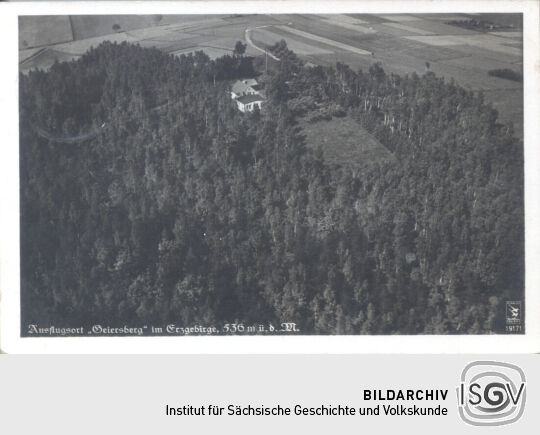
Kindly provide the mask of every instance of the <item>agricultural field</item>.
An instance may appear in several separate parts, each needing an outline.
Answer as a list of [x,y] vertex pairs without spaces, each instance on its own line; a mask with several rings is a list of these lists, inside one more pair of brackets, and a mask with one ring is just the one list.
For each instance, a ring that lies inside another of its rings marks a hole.
[[514,38],[520,41],[522,40],[523,36],[523,32],[519,31],[514,32],[512,31],[505,32],[501,31],[497,32],[489,32],[490,36],[491,35],[508,38]]
[[420,19],[413,22],[406,23],[408,27],[418,33],[425,32],[425,34],[438,35],[457,35],[461,36],[466,35],[473,35],[477,33],[467,29],[466,29],[446,24],[445,21],[439,20],[424,19]]
[[303,31],[290,26],[277,26],[280,30],[285,32],[287,34],[291,34],[305,38],[313,41],[317,43],[322,44],[359,55],[371,55],[370,51],[360,48],[354,45],[350,45],[331,39],[319,36],[312,33]]
[[368,34],[375,33],[375,30],[371,27],[367,21],[345,15],[340,14],[338,15],[320,15],[319,17],[327,23],[358,32]]
[[408,39],[420,42],[429,45],[446,47],[449,46],[459,46],[466,45],[479,47],[484,49],[518,57],[521,55],[521,50],[515,47],[504,45],[504,38],[494,37],[491,35],[487,35],[458,36],[451,35],[417,36],[409,36]]
[[[23,17],[20,23],[20,68],[23,73],[34,68],[48,68],[56,60],[67,60],[76,58],[105,40],[138,43],[146,47],[154,47],[177,56],[203,49],[212,59],[232,52],[234,45],[238,39],[247,43],[246,55],[264,56],[264,49],[284,39],[292,50],[304,60],[319,65],[330,65],[340,62],[348,64],[354,69],[367,69],[378,61],[386,71],[401,74],[424,73],[429,70],[447,79],[453,78],[457,83],[473,91],[482,91],[500,112],[501,119],[513,121],[520,137],[523,120],[522,88],[520,84],[488,75],[488,71],[494,69],[508,69],[522,71],[522,46],[521,17],[507,14],[503,17],[496,14],[479,15],[463,14],[384,14],[380,15],[356,14],[312,15],[285,14],[281,15],[259,15],[123,16]],[[509,31],[479,32],[447,23],[472,19],[489,20],[501,26],[511,26]]]
[[396,14],[379,14],[381,15],[377,15],[384,21],[389,21],[393,22],[406,23],[419,21],[422,19],[413,14],[402,14],[404,15]]
[[148,16],[140,15],[112,15],[108,16],[98,15],[90,15],[88,16],[75,16],[71,17],[71,21],[73,28],[74,39],[79,40],[93,37],[106,35],[120,31],[128,31],[145,28],[151,28],[155,26],[161,26],[169,24],[188,24],[199,19],[197,16],[152,15]]
[[414,34],[423,35],[431,35],[435,34],[433,32],[424,30],[417,27],[412,27],[404,24],[391,22],[392,23],[383,23],[384,26],[388,26],[396,29],[401,30],[414,35]]
[[73,40],[73,36],[69,16],[29,16],[21,18],[19,22],[19,50],[28,49],[50,45]]
[[361,167],[368,162],[389,160],[395,157],[380,142],[364,129],[354,120],[349,117],[334,117],[329,121],[324,120],[313,123],[309,123],[305,120],[300,123],[303,133],[306,137],[308,145],[314,149],[321,148],[326,161],[330,163],[346,167]]
[[[308,56],[324,54],[331,54],[333,50],[329,47],[325,48],[321,46],[313,45],[308,39],[301,37],[296,38],[291,38],[288,42],[288,47],[298,55],[301,56]],[[270,46],[278,42],[283,39],[287,39],[284,32],[277,29],[270,30],[266,28],[261,28],[252,30],[252,38],[254,42],[262,47],[266,46]]]

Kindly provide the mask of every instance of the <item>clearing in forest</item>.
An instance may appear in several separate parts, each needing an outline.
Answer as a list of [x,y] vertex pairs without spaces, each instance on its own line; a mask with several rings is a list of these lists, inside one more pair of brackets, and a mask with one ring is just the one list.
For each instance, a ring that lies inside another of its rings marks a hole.
[[310,123],[306,120],[300,120],[302,131],[305,135],[309,146],[315,149],[321,146],[326,161],[331,164],[335,164],[348,167],[362,167],[370,162],[387,160],[395,158],[392,153],[350,116],[345,117],[334,117],[329,121],[324,120]]

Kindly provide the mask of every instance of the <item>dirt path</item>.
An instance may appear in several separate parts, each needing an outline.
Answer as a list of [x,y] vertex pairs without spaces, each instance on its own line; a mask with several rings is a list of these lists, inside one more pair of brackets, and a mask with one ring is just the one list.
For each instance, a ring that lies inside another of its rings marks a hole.
[[245,31],[245,39],[248,44],[255,49],[261,52],[265,53],[273,59],[277,61],[280,61],[280,59],[267,51],[267,50],[261,48],[254,44],[254,43],[251,38],[251,31],[256,29],[268,27],[273,27],[270,25],[266,25],[264,26],[260,26],[253,28],[247,28]]

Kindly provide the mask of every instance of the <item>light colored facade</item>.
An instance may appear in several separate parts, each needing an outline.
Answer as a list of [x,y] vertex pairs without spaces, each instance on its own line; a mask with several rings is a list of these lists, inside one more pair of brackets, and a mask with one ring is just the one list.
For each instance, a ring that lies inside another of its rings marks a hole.
[[264,97],[261,93],[261,88],[256,79],[242,79],[234,83],[231,90],[231,98],[236,101],[238,109],[243,112],[250,112],[257,108],[261,108],[264,101]]
[[256,94],[252,95],[246,95],[242,97],[236,99],[237,105],[239,110],[243,112],[251,112],[257,108],[261,108],[264,101],[263,96]]

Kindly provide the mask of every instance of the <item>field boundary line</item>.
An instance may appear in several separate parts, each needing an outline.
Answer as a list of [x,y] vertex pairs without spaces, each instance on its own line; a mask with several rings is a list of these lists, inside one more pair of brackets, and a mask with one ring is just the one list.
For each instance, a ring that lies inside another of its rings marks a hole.
[[349,45],[320,36],[284,25],[278,25],[274,26],[286,32],[290,33],[325,44],[331,46],[355,53],[361,55],[372,55],[371,52],[360,48]]
[[22,65],[31,60],[45,51],[49,49],[48,47],[41,47],[43,48],[39,48],[38,51],[37,51],[25,59],[19,62],[19,65]]

